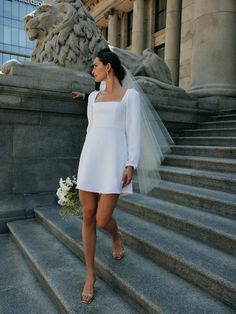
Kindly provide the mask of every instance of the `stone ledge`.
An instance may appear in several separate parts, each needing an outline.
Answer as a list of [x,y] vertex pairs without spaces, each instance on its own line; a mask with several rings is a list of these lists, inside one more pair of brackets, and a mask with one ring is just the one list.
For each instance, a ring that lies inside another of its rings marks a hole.
[[87,105],[84,100],[73,100],[71,96],[71,92],[56,92],[44,90],[42,91],[34,89],[21,88],[10,86],[0,86],[0,109],[7,109],[39,111],[52,112],[71,113],[75,114],[86,115],[86,109]]
[[34,208],[39,206],[50,205],[56,204],[56,198],[55,193],[40,193],[36,194],[5,194],[1,195],[0,206],[0,234],[8,232],[7,222],[12,221],[30,218],[34,217]]

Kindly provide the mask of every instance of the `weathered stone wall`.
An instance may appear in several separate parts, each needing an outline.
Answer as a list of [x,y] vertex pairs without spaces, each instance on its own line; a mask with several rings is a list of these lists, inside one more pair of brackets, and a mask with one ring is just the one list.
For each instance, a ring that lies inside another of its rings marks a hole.
[[77,170],[80,153],[86,132],[87,119],[86,118],[86,103],[83,101],[76,101],[71,99],[69,92],[59,92],[15,87],[13,86],[1,86],[0,103],[0,130],[1,134],[0,141],[0,175],[1,181],[0,190],[0,194],[23,194],[49,192],[55,192],[60,178],[76,174]]

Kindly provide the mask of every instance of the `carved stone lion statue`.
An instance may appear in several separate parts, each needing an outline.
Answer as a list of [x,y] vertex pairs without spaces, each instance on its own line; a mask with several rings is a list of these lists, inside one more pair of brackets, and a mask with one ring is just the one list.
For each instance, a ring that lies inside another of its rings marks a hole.
[[80,0],[69,0],[65,1],[61,0],[46,0],[36,10],[24,17],[24,24],[25,30],[31,40],[36,40],[36,47],[33,52],[31,58],[33,62],[52,62],[61,66],[77,69],[80,71],[89,72],[91,68],[91,63],[98,51],[108,46],[107,43],[89,13]]
[[[29,38],[36,41],[36,46],[31,57],[32,63],[46,63],[49,70],[48,63],[59,66],[73,69],[81,72],[90,73],[91,69],[92,61],[100,50],[108,46],[107,42],[88,11],[83,4],[81,0],[45,0],[41,6],[37,7],[37,9],[24,17],[24,26]],[[142,85],[152,85],[167,89],[178,89],[172,85],[170,72],[167,66],[162,59],[149,49],[145,49],[142,56],[114,47],[111,49],[118,54],[122,62],[130,71],[134,76],[138,77]],[[6,74],[10,72],[10,65],[8,61],[7,67],[2,67],[2,72]]]

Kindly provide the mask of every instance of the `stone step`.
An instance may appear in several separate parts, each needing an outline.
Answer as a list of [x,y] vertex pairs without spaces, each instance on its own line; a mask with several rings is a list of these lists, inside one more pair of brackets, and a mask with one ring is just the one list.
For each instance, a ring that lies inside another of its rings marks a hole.
[[202,170],[209,170],[221,172],[236,173],[236,160],[232,159],[222,158],[207,157],[189,156],[184,156],[171,154],[167,154],[163,162],[163,165],[178,167],[185,167]]
[[178,137],[174,137],[173,139],[175,144],[178,145],[184,145],[203,146],[219,146],[232,147],[236,147],[236,137],[211,137],[203,136],[199,137],[187,136],[180,136]]
[[[128,246],[125,249],[125,259],[119,262],[111,260],[111,240],[103,232],[97,231],[97,239],[96,262],[97,268],[114,286],[119,279],[119,287],[125,290],[129,297],[142,297],[139,302],[145,302],[149,304],[144,313],[182,313],[195,314],[200,313],[204,310],[208,313],[218,313],[220,303],[208,294],[197,287],[176,275],[163,267],[138,250]],[[50,230],[78,255],[80,255],[82,247],[77,243],[81,241],[81,235],[82,221],[78,218],[71,217],[63,221],[58,218],[58,213],[49,209],[47,210],[37,210],[36,215]],[[127,244],[131,243],[128,236],[128,231],[124,229],[124,239]],[[227,312],[232,310],[225,305],[221,304]],[[143,276],[136,276],[141,271]],[[119,210],[118,216],[122,213]],[[207,304],[205,298],[208,298]]]
[[143,218],[135,217],[124,210],[117,209],[114,216],[118,223],[119,227],[127,240],[125,242],[140,253],[151,259],[159,265],[175,273],[184,279],[200,287],[207,292],[224,302],[236,308],[236,277],[235,273],[236,265],[236,258],[199,242],[157,225],[154,223],[143,220]]
[[[205,211],[231,218],[236,219],[236,195],[234,194],[197,187],[176,183],[160,180],[153,180],[154,188],[149,194],[156,197],[160,198],[160,199],[201,210],[205,213]],[[134,187],[135,191],[138,191],[138,183],[134,179]]]
[[173,145],[172,147],[171,145],[171,150],[174,155],[195,156],[211,157],[228,158],[236,158],[236,147],[231,147],[211,146],[203,146],[183,145]]
[[222,121],[229,120],[236,120],[236,113],[232,111],[233,112],[219,114],[217,115],[210,116],[209,119],[215,121],[224,120]]
[[45,192],[46,193],[28,194],[7,194],[1,195],[0,204],[0,234],[8,232],[7,222],[24,219],[30,218],[34,218],[34,207],[37,206],[51,205],[56,203],[55,198],[55,193]]
[[196,186],[232,193],[236,193],[236,174],[234,175],[230,173],[225,173],[213,171],[196,170],[191,168],[186,168],[170,166],[165,166],[161,165],[159,172],[162,180],[170,181],[173,182],[186,184]]
[[193,208],[180,205],[149,196],[137,193],[133,193],[132,195],[120,197],[117,206],[134,215],[162,226],[207,244],[223,251],[231,255],[236,256],[236,221],[231,219],[214,214],[201,211]]
[[210,128],[236,128],[236,120],[228,120],[222,121],[224,120],[220,120],[218,121],[202,122],[201,122],[197,124],[197,128],[203,129]]
[[35,273],[47,292],[58,308],[60,313],[92,313],[105,313],[103,314],[117,313],[121,314],[126,313],[139,313],[136,308],[132,306],[122,297],[115,292],[103,281],[99,277],[95,285],[98,294],[96,296],[96,302],[91,303],[91,305],[85,305],[80,302],[80,295],[83,288],[85,273],[85,268],[83,263],[69,250],[39,223],[34,219],[29,219],[22,221],[9,222],[8,226],[15,241],[23,254],[29,262]]
[[217,137],[223,137],[228,136],[232,137],[233,135],[235,138],[236,134],[236,128],[207,128],[203,129],[187,129],[183,130],[183,132],[187,137],[190,136],[196,137],[198,136],[202,137],[200,136]]
[[226,114],[224,115],[229,114],[236,114],[236,109],[230,108],[222,110],[221,110],[217,113],[220,114]]
[[54,314],[59,313],[37,280],[13,241],[9,234],[0,234],[0,254],[1,258],[0,277],[0,314],[25,313],[47,313]]

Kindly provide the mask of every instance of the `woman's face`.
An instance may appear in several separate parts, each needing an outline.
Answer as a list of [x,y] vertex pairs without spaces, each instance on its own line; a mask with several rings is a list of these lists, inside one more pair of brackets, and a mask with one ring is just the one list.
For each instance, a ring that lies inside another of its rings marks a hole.
[[109,70],[109,64],[105,65],[102,63],[98,57],[97,56],[94,60],[93,64],[93,68],[92,73],[94,77],[96,82],[100,82],[106,79],[107,75],[107,71]]

